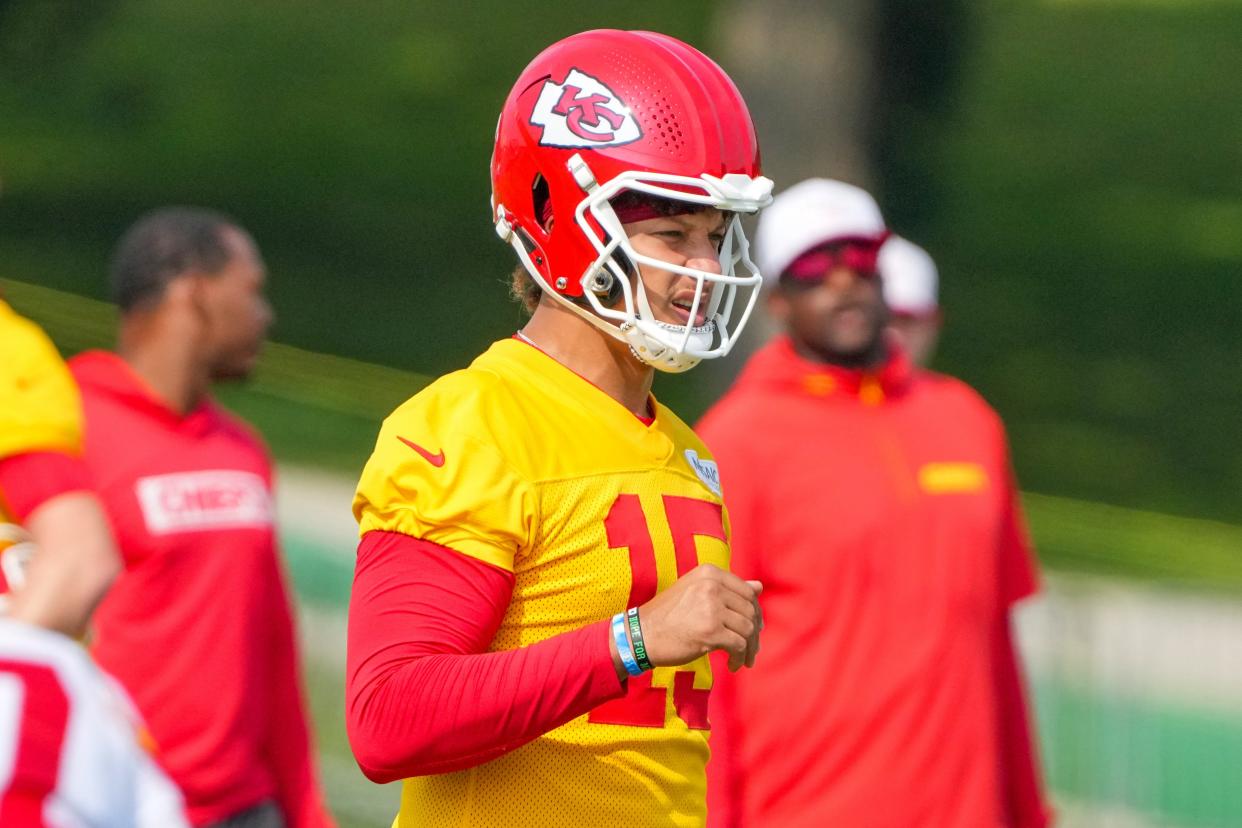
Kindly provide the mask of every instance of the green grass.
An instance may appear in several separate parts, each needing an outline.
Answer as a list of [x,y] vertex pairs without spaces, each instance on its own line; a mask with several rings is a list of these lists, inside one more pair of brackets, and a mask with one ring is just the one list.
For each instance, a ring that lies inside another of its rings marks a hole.
[[1023,498],[1035,543],[1042,560],[1049,567],[1112,575],[1242,594],[1242,527],[1213,521],[1194,519],[1039,494],[1026,493]]
[[1221,828],[1242,825],[1242,787],[1236,786],[1236,760],[1242,753],[1242,718],[1130,700],[1115,695],[1106,697],[1061,683],[1043,682],[1033,686],[1049,784],[1058,796],[1099,805],[1114,805],[1187,828]]

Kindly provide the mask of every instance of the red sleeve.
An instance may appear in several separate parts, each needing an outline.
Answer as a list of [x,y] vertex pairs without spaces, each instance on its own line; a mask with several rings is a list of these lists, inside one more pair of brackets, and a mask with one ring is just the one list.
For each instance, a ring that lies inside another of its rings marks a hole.
[[277,560],[274,573],[275,585],[267,599],[272,610],[269,658],[271,673],[269,704],[270,729],[265,753],[277,785],[277,798],[289,828],[332,828],[335,824],[325,805],[317,777],[307,724],[296,638],[287,586]]
[[56,496],[69,492],[90,489],[88,472],[80,459],[64,453],[44,451],[24,453],[0,459],[0,494],[10,513],[20,522],[24,522],[37,507]]
[[506,610],[513,586],[513,574],[435,544],[396,533],[373,531],[366,534],[359,546],[349,614],[346,689],[346,723],[350,742],[361,769],[373,781],[382,782],[473,767],[500,756],[624,693],[610,651],[607,619],[520,649],[486,653]]
[[1037,749],[1031,733],[1029,712],[1007,610],[1002,609],[996,632],[995,679],[999,724],[1001,773],[1007,816],[1006,825],[1010,828],[1043,828],[1052,824],[1052,814],[1044,799]]

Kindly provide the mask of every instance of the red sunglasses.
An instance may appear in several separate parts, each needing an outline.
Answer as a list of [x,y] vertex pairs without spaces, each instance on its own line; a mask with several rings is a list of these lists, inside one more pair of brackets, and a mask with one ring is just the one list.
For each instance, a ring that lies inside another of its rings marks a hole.
[[875,238],[854,238],[840,239],[812,249],[800,255],[782,273],[783,277],[801,283],[818,283],[837,268],[845,268],[867,277],[876,275],[878,254],[885,237]]

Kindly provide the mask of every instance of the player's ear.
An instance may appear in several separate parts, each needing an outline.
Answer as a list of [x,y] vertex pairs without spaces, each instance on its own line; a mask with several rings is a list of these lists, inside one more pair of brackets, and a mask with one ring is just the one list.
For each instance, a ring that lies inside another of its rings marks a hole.
[[192,307],[195,303],[196,288],[192,274],[184,273],[169,279],[158,299],[158,304],[182,308]]
[[208,279],[202,274],[196,271],[190,271],[175,278],[169,283],[166,289],[165,301],[189,314],[198,321],[205,323],[210,317],[210,303]]

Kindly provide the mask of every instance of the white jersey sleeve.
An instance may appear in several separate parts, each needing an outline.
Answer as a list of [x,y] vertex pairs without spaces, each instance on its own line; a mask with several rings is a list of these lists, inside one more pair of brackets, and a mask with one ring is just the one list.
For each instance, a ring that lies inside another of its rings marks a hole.
[[0,824],[34,824],[65,828],[146,828],[187,826],[182,796],[142,744],[140,721],[130,700],[115,682],[100,671],[81,647],[64,636],[0,617]]

